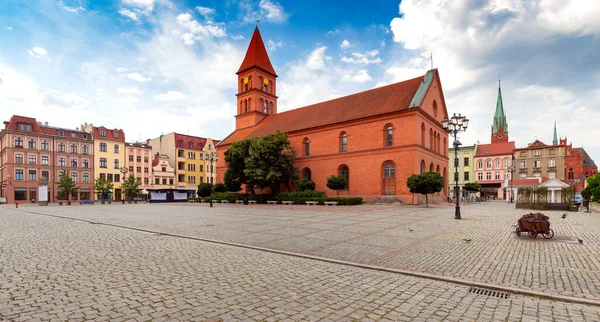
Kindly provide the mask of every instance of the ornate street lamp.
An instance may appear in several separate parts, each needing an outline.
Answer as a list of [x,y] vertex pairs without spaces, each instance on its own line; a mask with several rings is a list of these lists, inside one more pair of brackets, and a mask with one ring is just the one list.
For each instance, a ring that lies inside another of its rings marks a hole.
[[[210,162],[210,179],[211,187],[213,184],[213,162],[217,160],[217,158],[213,151],[208,155],[208,159]],[[211,197],[210,200],[210,207],[213,207],[213,202]]]
[[[128,168],[124,166],[120,168],[119,169],[119,170],[122,174],[123,184],[126,180],[126,173],[128,172]],[[122,194],[121,192],[122,203],[125,204],[124,191],[123,187],[121,187]]]
[[444,119],[442,122],[442,126],[446,132],[453,136],[454,140],[453,144],[455,153],[454,163],[455,169],[455,197],[456,201],[455,208],[455,219],[461,219],[459,199],[458,174],[458,149],[461,144],[457,138],[457,134],[462,131],[466,131],[468,124],[469,120],[464,116],[454,114],[450,120]]
[[513,187],[513,183],[514,173],[516,169],[515,166],[515,158],[513,154],[512,157],[512,163],[510,167],[507,169],[509,170],[511,174],[510,183],[510,203],[513,203],[514,194]]

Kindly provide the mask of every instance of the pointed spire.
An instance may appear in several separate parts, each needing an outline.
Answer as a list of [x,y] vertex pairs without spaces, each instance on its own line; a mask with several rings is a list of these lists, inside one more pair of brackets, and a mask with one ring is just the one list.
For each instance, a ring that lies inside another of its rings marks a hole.
[[508,125],[506,121],[505,113],[504,112],[502,99],[500,83],[500,78],[499,80],[499,85],[498,92],[496,109],[493,122],[492,129],[492,133],[498,133],[499,129],[503,129],[501,130],[508,133]]
[[556,125],[556,121],[554,121],[554,129],[553,142],[552,140],[553,144],[553,145],[557,145],[558,143],[557,134]]
[[256,27],[253,34],[244,59],[239,69],[236,74],[239,74],[244,71],[253,67],[257,67],[274,76],[277,77],[277,76],[268,56],[265,46],[259,31],[258,27]]

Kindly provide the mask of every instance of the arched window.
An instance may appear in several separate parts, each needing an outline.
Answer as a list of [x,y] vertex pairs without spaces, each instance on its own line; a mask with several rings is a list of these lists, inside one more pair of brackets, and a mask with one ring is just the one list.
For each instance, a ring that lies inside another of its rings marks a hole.
[[238,114],[242,114],[243,112],[243,103],[244,105],[243,101],[240,101],[239,109]]
[[439,132],[437,135],[437,152],[441,154],[441,135]]
[[509,160],[511,159],[505,158],[504,161],[504,167],[507,168],[509,167],[509,162],[510,162]]
[[429,172],[433,172],[434,171],[434,167],[433,163],[430,163]]
[[425,146],[425,131],[426,131],[424,123],[422,123],[421,128],[421,144],[424,148]]
[[501,163],[500,159],[496,159],[495,162],[495,168],[500,168]]
[[89,153],[89,149],[88,145],[83,145],[82,148],[82,152],[83,154],[87,154]]
[[391,124],[389,124],[384,127],[385,139],[384,137],[385,146],[388,147],[392,146],[393,142],[393,128]]
[[[263,102],[262,103],[264,111],[265,114],[269,114],[268,107],[268,103],[266,100]],[[261,100],[262,102],[262,99]]]
[[304,150],[304,156],[310,156],[310,140],[308,138],[304,138],[303,142]]
[[346,185],[344,189],[347,190],[349,189],[349,169],[346,165],[342,165],[339,169],[339,176],[343,177],[346,183]]
[[64,143],[60,142],[58,145],[58,152],[65,152],[65,147],[66,147]]
[[188,142],[188,147],[191,149],[195,148],[194,147],[194,143],[191,141]]
[[184,145],[184,144],[183,140],[178,140],[178,147],[183,147]]
[[492,168],[492,160],[486,160],[486,168]]
[[341,132],[340,137],[340,152],[347,152],[347,133],[343,132]]
[[432,150],[435,152],[437,152],[437,131],[434,131],[433,134],[433,141]]
[[429,145],[430,150],[433,150],[434,148],[433,130],[434,129],[430,129],[430,147]]
[[31,149],[36,149],[36,147],[37,143],[35,139],[29,139],[28,144],[28,148]]
[[483,161],[481,160],[479,160],[477,164],[478,164],[478,168],[481,169],[483,168]]
[[49,150],[49,145],[48,141],[44,140],[41,143],[41,149],[46,151]]
[[574,171],[571,167],[568,171],[568,179],[574,179]]
[[247,113],[248,111],[248,100],[244,100],[244,113]]
[[438,165],[437,164],[436,171],[439,175],[440,173],[440,166]]
[[437,103],[434,99],[433,104],[433,115],[436,119],[437,118],[438,112],[438,108]]
[[448,150],[447,141],[447,140],[444,136],[443,145],[443,154],[445,157]]
[[420,174],[424,173],[425,171],[425,166],[426,168],[425,161],[423,160],[421,160],[420,167]]
[[269,102],[269,113],[267,114],[273,114],[273,102]]
[[395,177],[395,166],[393,162],[391,161],[387,161],[384,163],[383,170],[383,177],[386,178],[391,178]]
[[302,178],[305,180],[311,180],[311,170],[308,168],[304,168],[302,172]]
[[75,144],[71,144],[70,147],[70,153],[77,153],[77,145]]

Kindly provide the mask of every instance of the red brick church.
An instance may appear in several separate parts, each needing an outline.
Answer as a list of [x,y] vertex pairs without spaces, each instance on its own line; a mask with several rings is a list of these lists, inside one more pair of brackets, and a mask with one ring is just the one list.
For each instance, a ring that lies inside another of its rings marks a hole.
[[326,188],[326,178],[332,174],[344,176],[347,182],[347,189],[340,192],[340,196],[361,196],[368,202],[385,196],[393,197],[409,203],[416,202],[418,198],[410,194],[405,182],[410,175],[434,170],[446,178],[444,190],[437,195],[447,196],[448,137],[441,126],[441,121],[448,116],[438,69],[429,70],[424,76],[280,113],[277,109],[277,75],[270,61],[258,28],[254,32],[244,59],[237,73],[238,81],[236,129],[218,144],[217,182],[222,182],[226,168],[224,153],[233,142],[242,140],[253,135],[261,136],[278,131],[288,134],[292,147],[296,150],[297,158],[294,163],[301,177],[313,180],[316,184],[316,190],[335,196],[336,192]]

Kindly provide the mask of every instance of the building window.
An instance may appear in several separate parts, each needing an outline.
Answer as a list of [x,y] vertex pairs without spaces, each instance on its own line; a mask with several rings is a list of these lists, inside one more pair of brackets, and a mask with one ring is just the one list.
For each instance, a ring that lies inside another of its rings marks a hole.
[[163,167],[161,168],[162,172],[166,172],[166,167]]
[[550,168],[554,168],[555,166],[555,160],[552,159],[548,161],[548,167]]
[[137,156],[136,159],[137,162],[141,163],[141,156]]
[[23,139],[19,137],[18,136],[15,140],[15,147],[23,147]]
[[387,125],[385,129],[385,146],[388,147],[392,146],[393,142],[393,129],[392,125]]
[[304,150],[304,156],[310,156],[310,142],[308,138],[306,138],[303,140]]
[[556,149],[549,149],[549,155],[556,155]]
[[178,147],[183,147],[184,143],[183,140],[178,140],[177,143]]
[[22,131],[31,132],[32,130],[32,125],[30,124],[23,123],[19,123],[19,130]]
[[31,164],[35,165],[36,163],[36,156],[34,155],[29,155],[29,159],[28,157],[29,164]]
[[99,129],[98,132],[100,136],[106,136],[106,130],[104,129]]
[[195,159],[195,154],[196,156],[195,152],[188,151],[188,159]]
[[78,180],[78,176],[77,172],[71,172],[71,180],[72,178],[73,182],[77,182]]
[[24,170],[20,169],[17,169],[15,172],[15,180],[23,180]]
[[49,157],[47,156],[42,156],[41,159],[41,164],[44,165],[48,165],[49,163]]
[[[160,183],[160,179],[156,178],[155,179],[155,185],[159,185]],[[166,179],[163,179],[164,184],[166,184]]]
[[134,158],[133,155],[130,155],[128,158],[129,162],[133,162]]
[[114,146],[114,153],[119,153],[119,146],[120,145],[116,144]]
[[508,168],[509,164],[509,159],[504,159],[504,167],[507,168]]
[[200,172],[204,172],[204,165],[199,165],[199,170]]
[[540,156],[541,154],[541,150],[534,150],[533,153],[534,156]]
[[119,132],[115,131],[113,131],[113,138],[117,138],[118,140],[119,136]]
[[521,161],[520,164],[520,169],[525,169],[527,168],[526,161]]
[[568,171],[568,179],[574,179],[574,171],[571,167]]
[[136,173],[141,173],[142,172],[141,167],[136,167]]
[[342,132],[340,136],[340,152],[347,152],[347,134],[344,132]]
[[114,159],[114,169],[118,169],[119,167],[119,159]]
[[49,150],[49,145],[48,141],[44,140],[41,143],[41,149],[45,151]]
[[61,142],[61,143],[58,144],[58,152],[65,152],[66,150],[66,146],[65,144]]
[[482,174],[481,172],[477,174],[477,176],[479,181],[483,180],[483,172]]
[[495,172],[495,180],[500,180],[501,176],[500,172]]
[[480,160],[478,162],[478,168],[481,169],[483,168],[483,162],[484,161]]
[[49,171],[44,171],[46,170],[42,171],[41,172],[41,177],[47,180],[49,179]]
[[466,168],[466,166],[469,166],[469,157],[464,157],[463,162],[463,164]]
[[196,165],[194,164],[188,164],[187,171],[196,171]]
[[349,189],[349,168],[346,166],[341,166],[339,170],[339,176],[343,177],[346,183],[346,185],[344,189],[347,190]]
[[491,172],[487,172],[486,175],[486,180],[491,180],[492,176],[491,177]]
[[70,153],[77,153],[77,145],[75,144],[71,144],[70,149]]
[[148,157],[144,157],[144,163],[148,163],[149,162],[149,158]]
[[534,163],[534,168],[538,169],[541,168],[541,161],[539,160],[535,160]]
[[24,158],[22,154],[16,154],[15,157],[15,163],[18,164],[22,164],[24,163],[24,159],[22,158]]
[[504,179],[507,180],[509,179],[509,175],[510,173],[509,172],[505,172],[504,175]]
[[100,151],[103,152],[107,152],[107,144],[105,143],[100,143]]
[[548,172],[548,177],[551,179],[555,179],[556,177],[556,176],[555,172],[550,172],[549,174]]
[[149,178],[144,178],[144,185],[148,185],[149,181]]
[[[165,185],[167,184],[167,179],[165,178],[162,179],[162,184]],[[173,184],[172,180],[174,179],[170,179],[170,183],[171,181],[170,185],[174,185]]]
[[83,145],[82,148],[82,154],[89,154],[89,149],[88,145]]
[[486,168],[492,168],[492,162],[491,160],[487,160],[486,163]]
[[149,173],[149,168],[148,167],[144,167],[144,173]]
[[87,159],[83,159],[85,160],[82,160],[82,167],[85,168],[89,168],[89,161]]
[[174,179],[169,179],[169,185],[173,185],[174,183]]
[[129,166],[128,171],[128,172],[133,173],[134,169],[134,167],[133,166]]
[[112,182],[113,182],[113,174],[109,173],[107,175],[107,181]]
[[61,167],[65,167],[66,165],[66,159],[62,157],[59,157],[58,160],[58,165]]
[[424,148],[425,146],[425,126],[423,122],[421,125],[421,144]]
[[196,181],[196,177],[194,176],[188,176],[188,183],[195,183]]
[[120,174],[114,174],[114,182],[120,182]]
[[28,148],[31,149],[36,149],[36,147],[37,143],[35,139],[30,139],[28,142]]
[[100,168],[107,168],[107,158],[100,158]]
[[495,161],[495,166],[496,168],[500,168],[501,161],[498,159],[496,160]]
[[306,168],[303,170],[302,177],[305,180],[311,180],[311,170],[308,168]]
[[463,181],[468,182],[469,180],[469,172],[467,171],[465,171],[463,177]]
[[89,173],[83,173],[82,176],[83,182],[87,183],[88,181],[89,183]]
[[14,191],[15,200],[19,201],[20,200],[27,200],[27,192],[26,188],[15,188]]
[[28,172],[29,176],[29,180],[32,181],[36,181],[37,179],[37,174],[36,170],[29,170]]
[[71,167],[73,168],[77,168],[77,159],[71,159]]
[[141,177],[137,177],[136,180],[139,185],[140,183],[141,185],[142,181]]

